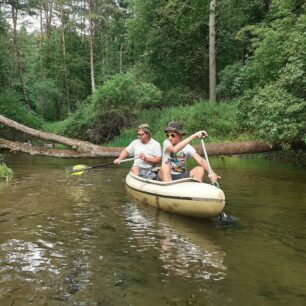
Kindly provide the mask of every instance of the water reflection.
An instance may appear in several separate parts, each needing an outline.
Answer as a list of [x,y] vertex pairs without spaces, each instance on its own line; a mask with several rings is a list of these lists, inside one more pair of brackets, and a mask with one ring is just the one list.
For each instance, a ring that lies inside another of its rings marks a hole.
[[5,252],[2,260],[2,264],[0,268],[0,271],[3,272],[14,270],[17,272],[30,272],[35,273],[44,270],[57,274],[59,274],[59,270],[52,264],[50,259],[46,255],[45,249],[41,247],[37,244],[26,241],[16,239],[12,239],[7,242],[2,244],[0,248],[1,252]]
[[137,252],[143,252],[151,248],[159,250],[159,258],[165,271],[165,277],[175,275],[192,279],[202,279],[215,281],[219,281],[225,278],[226,274],[226,267],[224,263],[225,252],[219,246],[212,242],[208,236],[203,233],[197,232],[187,226],[179,216],[172,216],[163,212],[158,212],[152,209],[143,207],[139,207],[134,203],[127,203],[124,210],[125,222],[127,226],[131,229],[132,234],[129,238],[131,248],[135,248]]

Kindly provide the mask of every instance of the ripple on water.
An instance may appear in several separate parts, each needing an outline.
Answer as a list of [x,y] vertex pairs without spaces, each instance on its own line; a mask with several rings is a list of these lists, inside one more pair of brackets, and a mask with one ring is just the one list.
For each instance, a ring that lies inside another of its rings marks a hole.
[[219,281],[225,278],[226,274],[226,267],[223,262],[225,254],[218,246],[202,234],[192,233],[186,234],[182,228],[183,224],[179,224],[174,227],[167,219],[167,214],[160,213],[162,217],[156,218],[156,215],[147,210],[142,207],[138,208],[136,204],[132,203],[127,203],[125,207],[124,213],[126,225],[130,228],[132,235],[128,238],[130,243],[130,247],[137,249],[137,252],[146,252],[149,248],[153,248],[159,251],[159,259],[161,260],[163,268],[166,270],[165,274],[169,275],[173,274],[187,278],[200,279]]

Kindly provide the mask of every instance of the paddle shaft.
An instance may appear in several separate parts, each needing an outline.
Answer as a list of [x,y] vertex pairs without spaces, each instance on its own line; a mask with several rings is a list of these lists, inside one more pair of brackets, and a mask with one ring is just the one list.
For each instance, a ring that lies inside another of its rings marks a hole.
[[[110,162],[108,163],[97,165],[91,166],[91,168],[97,168],[106,166],[114,164],[114,162]],[[133,158],[129,158],[121,160],[120,163],[131,161],[135,160],[134,156]]]
[[[71,170],[73,171],[70,173],[74,173],[88,170],[102,167],[110,165],[114,165],[114,161],[102,164],[90,166],[86,166],[83,168]],[[126,159],[122,159],[120,163],[131,161],[136,159],[134,158],[128,158]]]
[[208,171],[210,176],[212,172],[212,171],[209,161],[207,153],[205,146],[204,141],[205,140],[201,139],[201,143],[203,152],[208,166]]
[[[211,175],[212,171],[209,161],[208,156],[205,145],[203,139],[201,139],[201,141],[203,152],[205,156],[205,158],[207,162],[208,167],[209,175]],[[223,221],[227,219],[227,217],[228,217],[224,211],[222,211],[219,216],[219,221]],[[218,189],[219,187],[219,186],[218,182],[215,182],[214,184]]]

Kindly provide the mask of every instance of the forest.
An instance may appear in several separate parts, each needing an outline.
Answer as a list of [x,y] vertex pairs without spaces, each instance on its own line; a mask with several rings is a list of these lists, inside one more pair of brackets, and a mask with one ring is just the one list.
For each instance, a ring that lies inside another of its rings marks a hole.
[[[0,5],[0,114],[15,121],[40,130],[89,141],[93,143],[118,146],[125,145],[135,137],[135,125],[145,122],[151,124],[155,138],[162,141],[164,128],[170,120],[182,121],[188,134],[205,128],[212,137],[213,142],[248,140],[262,140],[287,146],[294,142],[306,143],[306,5],[304,0],[112,0],[1,0]],[[0,125],[0,137],[14,138],[5,127]],[[215,58],[215,77],[212,73],[211,62],[212,51]],[[214,46],[210,45],[210,35],[214,36]],[[211,33],[211,21],[216,32]]]

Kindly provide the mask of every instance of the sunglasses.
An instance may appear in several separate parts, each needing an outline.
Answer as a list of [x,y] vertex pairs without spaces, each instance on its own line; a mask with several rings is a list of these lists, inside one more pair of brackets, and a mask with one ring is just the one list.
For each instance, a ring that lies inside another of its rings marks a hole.
[[147,133],[137,133],[137,136],[140,137],[141,137],[145,134]]
[[172,134],[166,134],[166,137],[169,138],[174,138],[178,135],[176,134],[170,133]]

